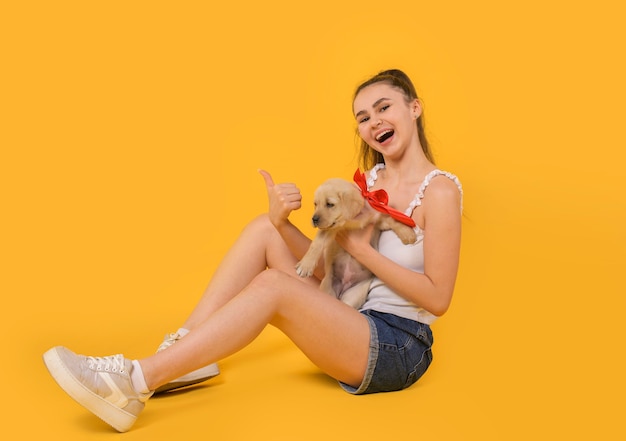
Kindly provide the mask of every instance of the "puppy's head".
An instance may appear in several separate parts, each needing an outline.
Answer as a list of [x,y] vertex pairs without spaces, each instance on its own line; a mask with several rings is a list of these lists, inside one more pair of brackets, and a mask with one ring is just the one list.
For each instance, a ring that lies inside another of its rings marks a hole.
[[313,225],[320,229],[327,229],[340,228],[346,221],[354,218],[360,213],[364,205],[364,199],[357,187],[353,184],[343,179],[333,178],[323,183],[316,191],[314,197],[315,210],[312,219]]

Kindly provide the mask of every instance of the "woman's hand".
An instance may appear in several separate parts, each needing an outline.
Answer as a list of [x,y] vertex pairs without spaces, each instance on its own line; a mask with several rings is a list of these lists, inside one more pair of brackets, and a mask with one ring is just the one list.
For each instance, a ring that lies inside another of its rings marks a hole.
[[361,229],[355,230],[342,230],[338,232],[335,238],[336,242],[351,255],[359,261],[359,255],[371,248],[371,242],[374,226],[373,224],[370,224]]
[[299,189],[292,183],[285,183],[275,184],[270,174],[264,170],[259,170],[259,173],[263,176],[268,194],[269,204],[268,216],[272,224],[276,227],[287,222],[290,213],[294,210],[300,209],[302,197]]

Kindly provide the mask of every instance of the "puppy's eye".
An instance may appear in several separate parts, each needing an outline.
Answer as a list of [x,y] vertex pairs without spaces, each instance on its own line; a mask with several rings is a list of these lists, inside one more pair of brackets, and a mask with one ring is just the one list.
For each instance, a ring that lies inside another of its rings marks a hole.
[[328,208],[332,208],[336,205],[334,203],[328,202],[326,204],[327,209]]

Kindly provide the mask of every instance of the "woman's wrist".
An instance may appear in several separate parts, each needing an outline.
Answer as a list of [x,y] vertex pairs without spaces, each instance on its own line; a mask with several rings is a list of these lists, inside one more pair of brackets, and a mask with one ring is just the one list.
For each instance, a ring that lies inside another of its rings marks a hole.
[[271,222],[275,228],[282,236],[284,232],[285,232],[293,228],[293,225],[288,218],[284,218],[284,219],[271,220]]
[[352,251],[352,256],[363,265],[368,266],[366,262],[372,258],[376,251],[370,243],[363,243],[355,247]]

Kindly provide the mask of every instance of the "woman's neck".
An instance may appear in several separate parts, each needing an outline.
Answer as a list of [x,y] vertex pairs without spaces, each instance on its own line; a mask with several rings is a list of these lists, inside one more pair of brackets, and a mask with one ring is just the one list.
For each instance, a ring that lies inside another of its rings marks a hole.
[[410,185],[415,182],[421,182],[426,174],[437,168],[422,154],[411,158],[404,157],[400,160],[390,160],[385,157],[385,164],[384,179],[388,185],[396,186],[401,183]]

